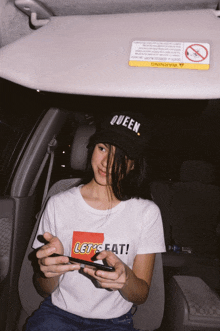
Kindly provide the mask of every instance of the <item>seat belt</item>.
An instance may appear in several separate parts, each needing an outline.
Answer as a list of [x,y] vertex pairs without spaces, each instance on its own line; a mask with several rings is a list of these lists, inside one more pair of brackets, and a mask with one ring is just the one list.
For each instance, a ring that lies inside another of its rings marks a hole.
[[46,197],[48,191],[51,175],[53,167],[54,159],[54,152],[57,146],[57,141],[54,137],[49,143],[47,149],[47,151],[42,162],[40,167],[38,171],[34,181],[30,189],[28,196],[29,196],[33,195],[41,175],[43,171],[47,161],[50,156],[50,161],[49,165],[48,170],[44,192],[42,201],[42,205]]

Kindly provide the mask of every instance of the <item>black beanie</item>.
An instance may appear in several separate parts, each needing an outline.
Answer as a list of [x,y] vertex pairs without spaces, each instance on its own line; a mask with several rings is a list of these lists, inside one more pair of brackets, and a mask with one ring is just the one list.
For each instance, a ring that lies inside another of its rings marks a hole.
[[143,114],[132,112],[118,112],[106,116],[106,118],[98,124],[96,132],[91,138],[89,145],[94,144],[101,143],[105,143],[113,145],[118,147],[123,150],[130,159],[134,159],[138,158],[144,154],[146,147],[148,137],[146,131],[146,119]]

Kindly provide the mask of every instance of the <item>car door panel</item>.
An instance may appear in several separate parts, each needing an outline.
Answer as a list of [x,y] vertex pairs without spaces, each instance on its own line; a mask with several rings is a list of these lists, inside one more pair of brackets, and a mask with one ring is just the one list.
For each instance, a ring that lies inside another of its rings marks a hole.
[[[1,224],[6,230],[7,236],[4,249],[7,253],[5,256],[1,257],[1,263],[3,259],[4,270],[3,268],[4,277],[0,284],[0,304],[1,308],[0,313],[0,330],[13,330],[13,325],[15,322],[20,309],[20,302],[18,292],[18,281],[22,262],[31,232],[35,221],[34,209],[35,196],[30,197],[16,198],[6,200],[2,199],[0,201],[0,206],[4,208],[5,212],[1,218]],[[6,219],[8,219],[8,224],[6,225]],[[8,214],[8,218],[4,217]]]
[[[21,308],[18,287],[18,282],[22,263],[24,256],[36,219],[36,215],[40,208],[39,202],[42,198],[43,187],[38,190],[30,190],[36,177],[40,176],[39,169],[45,156],[49,154],[48,145],[52,139],[56,137],[66,120],[68,112],[55,108],[50,108],[42,119],[34,133],[22,157],[12,184],[10,199],[0,199],[0,206],[4,212],[0,213],[0,224],[4,229],[5,243],[2,252],[3,257],[0,260],[4,267],[1,273],[2,280],[0,290],[0,330],[11,331],[15,328],[17,318]],[[4,257],[4,251],[8,252]],[[47,163],[44,164],[47,168]]]
[[7,275],[9,270],[10,260],[10,249],[11,243],[12,231],[14,212],[14,200],[11,198],[4,198],[0,199],[0,231],[1,235],[0,248],[0,284],[3,282]]

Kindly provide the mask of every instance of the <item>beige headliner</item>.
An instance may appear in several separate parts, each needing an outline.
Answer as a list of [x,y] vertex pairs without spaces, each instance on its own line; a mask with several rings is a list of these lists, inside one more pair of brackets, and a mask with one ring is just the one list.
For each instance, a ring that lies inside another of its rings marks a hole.
[[[219,61],[220,47],[219,39],[220,31],[220,19],[216,17],[214,10],[203,10],[144,13],[101,15],[87,16],[53,17],[47,25],[27,36],[5,47],[0,50],[0,75],[7,79],[30,88],[63,93],[111,96],[151,98],[182,98],[197,99],[220,98],[220,65]],[[131,47],[131,43],[135,40],[172,41],[209,43],[211,47],[210,69],[206,71],[170,69],[144,68],[129,67],[128,63]]]

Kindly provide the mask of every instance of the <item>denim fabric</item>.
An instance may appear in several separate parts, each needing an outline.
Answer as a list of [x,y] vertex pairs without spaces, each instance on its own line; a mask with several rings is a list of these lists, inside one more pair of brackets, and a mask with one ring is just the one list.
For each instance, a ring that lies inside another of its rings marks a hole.
[[80,317],[76,315],[72,314],[61,309],[52,304],[50,296],[41,304],[39,309],[28,319],[25,330],[26,331],[85,331],[83,330],[90,331],[136,331],[133,327],[132,314],[130,312],[118,318],[108,319],[93,319]]

